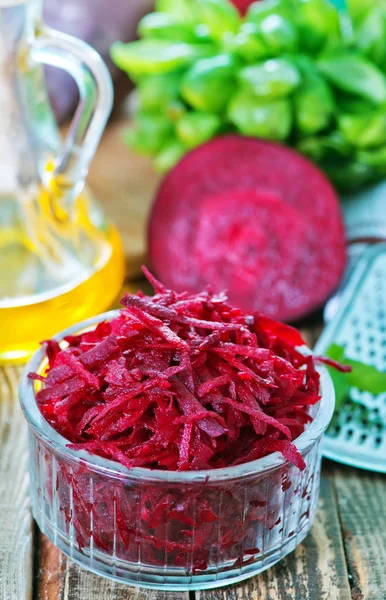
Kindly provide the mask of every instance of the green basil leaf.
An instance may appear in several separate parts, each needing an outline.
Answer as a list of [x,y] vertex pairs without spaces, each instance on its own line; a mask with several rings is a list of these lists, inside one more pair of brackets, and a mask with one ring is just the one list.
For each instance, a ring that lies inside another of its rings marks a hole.
[[158,111],[166,106],[172,101],[178,98],[182,79],[182,72],[178,71],[174,71],[169,73],[154,75],[148,75],[139,79],[138,88],[141,108],[151,111],[151,110]]
[[221,120],[219,116],[213,113],[195,112],[189,112],[182,116],[182,118],[176,123],[176,131],[179,138],[185,145],[188,148],[193,148],[204,143],[212,138],[218,131],[221,125]]
[[287,60],[283,59],[272,59],[260,64],[248,66],[242,69],[239,74],[239,79],[243,85],[244,89],[260,98],[274,99],[275,98],[288,96],[300,83],[300,75],[296,67]]
[[367,150],[359,151],[357,155],[359,160],[364,164],[369,166],[373,168],[375,172],[379,176],[386,177],[386,146],[382,146],[384,147],[378,149],[372,150]]
[[357,191],[357,189],[374,179],[374,169],[371,167],[358,160],[353,155],[352,159],[345,162],[334,164],[330,162],[326,163],[321,162],[320,167],[325,171],[328,176],[338,188],[345,191]]
[[298,142],[297,147],[298,150],[316,162],[321,162],[325,164],[339,165],[341,163],[346,164],[347,160],[352,156],[352,149],[350,145],[339,132],[335,131],[327,135],[312,136],[304,138]]
[[201,19],[201,22],[207,26],[212,37],[217,40],[221,40],[225,33],[237,31],[240,25],[240,14],[236,7],[232,3],[227,0],[196,0]]
[[191,25],[182,22],[172,15],[161,12],[148,13],[141,20],[138,27],[138,33],[141,38],[146,39],[162,39],[171,41],[196,42],[197,38]]
[[124,141],[134,150],[140,153],[144,153],[154,155],[158,153],[164,145],[166,140],[172,135],[173,131],[172,125],[167,118],[157,115],[151,115],[141,114],[136,116],[135,128],[129,129],[123,134]]
[[219,112],[224,108],[233,92],[236,79],[236,73],[237,65],[235,59],[231,55],[223,54],[209,58],[196,61],[186,74],[182,83],[181,94],[184,100],[191,105],[194,109],[206,112]]
[[369,12],[364,20],[357,29],[355,37],[355,43],[358,49],[369,58],[382,67],[384,64],[386,57],[386,14],[385,7],[381,7],[375,6],[375,8]]
[[288,0],[265,0],[262,2],[256,2],[252,3],[247,12],[246,21],[260,25],[263,20],[269,16],[274,15],[278,15],[290,21],[293,17],[294,3]]
[[377,395],[386,392],[386,374],[379,371],[374,367],[363,363],[346,358],[344,362],[352,366],[352,372],[347,375],[350,386],[354,387],[362,391],[367,391],[374,395]]
[[319,51],[325,45],[327,41],[340,40],[340,29],[339,14],[336,8],[331,2],[324,0],[298,0],[296,4],[296,19],[298,24],[301,47],[311,52]]
[[286,139],[291,131],[292,123],[292,108],[289,100],[262,100],[258,99],[248,92],[240,91],[233,97],[228,108],[228,116],[230,120],[237,128],[240,133],[247,135],[269,139],[282,141]]
[[260,31],[265,44],[269,49],[271,55],[278,56],[286,52],[294,52],[297,46],[298,40],[297,32],[291,20],[285,18],[277,14],[270,15],[261,21],[259,28]]
[[173,140],[166,144],[157,155],[154,163],[156,168],[158,172],[163,173],[168,172],[171,168],[177,164],[187,151],[187,147],[179,140]]
[[116,65],[130,74],[135,77],[150,74],[166,73],[187,65],[203,56],[207,55],[208,50],[205,45],[201,44],[196,45],[184,43],[176,43],[172,44],[166,40],[141,40],[125,44],[121,42],[117,42],[112,46],[111,53],[112,58]]
[[252,23],[245,22],[241,26],[237,34],[229,33],[224,36],[223,45],[225,51],[236,54],[249,63],[259,60],[267,58],[270,56],[270,50],[258,26]]
[[318,65],[321,71],[330,82],[337,88],[367,99],[377,104],[380,104],[386,101],[386,80],[385,76],[380,69],[364,58],[358,55],[347,53],[342,53],[329,56],[318,61]]
[[197,24],[199,21],[199,13],[196,6],[192,0],[156,0],[155,10],[158,12],[166,13],[171,15],[177,18],[181,23]]
[[338,371],[335,369],[330,367],[326,367],[330,375],[334,385],[336,401],[335,406],[336,410],[338,410],[342,407],[349,396],[350,390],[350,386],[347,380],[346,374]]
[[335,102],[331,91],[324,79],[317,74],[304,76],[301,86],[295,91],[294,98],[295,120],[297,128],[301,133],[308,135],[312,135],[324,129],[329,125],[335,110]]
[[356,360],[353,360],[345,356],[345,352],[343,347],[333,343],[326,352],[326,356],[327,356],[341,363],[352,367],[351,373],[346,373],[344,374],[350,387],[354,387],[361,391],[367,391],[374,395],[378,395],[382,393],[386,392],[386,372],[381,372],[374,367]]
[[338,128],[345,139],[355,147],[364,149],[382,145],[386,143],[386,109],[374,114],[343,114],[338,116]]
[[[336,409],[341,408],[345,401],[349,397],[350,385],[347,378],[347,373],[343,373],[334,368],[327,366],[327,369],[332,379],[334,386],[336,398]],[[332,344],[324,355],[342,364],[344,363],[344,348],[336,344]]]
[[346,0],[347,2],[349,13],[355,24],[362,22],[368,14],[374,7],[378,0]]

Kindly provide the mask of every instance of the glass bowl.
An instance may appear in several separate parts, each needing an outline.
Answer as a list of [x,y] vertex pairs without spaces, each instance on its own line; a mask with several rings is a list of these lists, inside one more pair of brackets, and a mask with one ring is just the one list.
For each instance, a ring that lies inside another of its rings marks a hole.
[[[320,479],[322,437],[332,417],[334,406],[334,389],[327,371],[320,367],[322,400],[312,408],[313,421],[295,442],[307,465],[303,472],[289,463],[277,452],[255,461],[238,466],[214,470],[190,472],[171,472],[138,468],[130,470],[110,460],[68,448],[68,441],[56,432],[41,415],[35,399],[36,383],[27,378],[28,372],[40,372],[45,365],[44,348],[32,357],[23,374],[20,390],[21,405],[29,425],[30,474],[33,515],[43,533],[65,554],[81,566],[100,575],[132,585],[173,591],[206,589],[231,584],[252,576],[270,567],[289,553],[305,538],[314,522]],[[113,318],[118,312],[109,312],[72,327],[55,337],[60,342],[64,336],[94,328],[100,321]]]

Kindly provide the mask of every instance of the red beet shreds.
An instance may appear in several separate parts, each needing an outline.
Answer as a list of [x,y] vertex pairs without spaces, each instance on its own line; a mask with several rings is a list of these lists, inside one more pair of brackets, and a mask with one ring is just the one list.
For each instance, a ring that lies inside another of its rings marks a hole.
[[149,226],[149,247],[151,262],[159,278],[168,286],[180,291],[196,292],[210,284],[215,291],[227,290],[231,302],[247,311],[261,311],[273,318],[288,321],[304,316],[322,305],[338,285],[344,270],[346,256],[344,230],[338,199],[330,183],[316,167],[294,151],[274,143],[235,135],[215,139],[189,153],[165,178],[154,203]]
[[42,414],[53,427],[73,444],[74,449],[85,450],[116,461],[130,468],[137,466],[173,471],[213,469],[240,464],[278,451],[301,470],[305,463],[293,443],[311,420],[307,408],[319,401],[319,376],[312,357],[303,355],[297,348],[303,343],[297,330],[257,314],[251,316],[231,306],[224,295],[214,295],[207,291],[194,295],[167,290],[150,276],[157,292],[153,298],[128,294],[121,300],[124,307],[119,316],[110,321],[99,324],[95,330],[66,338],[69,347],[60,351],[57,344],[46,343],[50,361],[44,376],[30,375],[42,383],[36,397]]

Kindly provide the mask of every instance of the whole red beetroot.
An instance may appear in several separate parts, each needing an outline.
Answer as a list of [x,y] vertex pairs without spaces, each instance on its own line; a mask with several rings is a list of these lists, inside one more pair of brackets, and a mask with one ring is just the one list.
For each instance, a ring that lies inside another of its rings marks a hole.
[[338,285],[344,271],[346,254],[344,229],[337,196],[331,184],[319,169],[299,154],[278,144],[257,139],[230,135],[215,139],[189,153],[165,178],[154,203],[149,225],[149,245],[150,259],[158,277],[167,285],[179,291],[197,292],[208,284],[216,291],[227,290],[231,303],[251,312],[261,311],[273,318],[289,321],[305,316],[321,306]]

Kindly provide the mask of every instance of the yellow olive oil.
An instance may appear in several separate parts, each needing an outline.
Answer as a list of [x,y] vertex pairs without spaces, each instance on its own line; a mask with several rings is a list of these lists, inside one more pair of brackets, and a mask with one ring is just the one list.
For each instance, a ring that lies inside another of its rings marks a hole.
[[3,215],[10,214],[9,225],[5,218],[0,227],[0,363],[14,363],[23,362],[38,348],[39,343],[71,325],[108,309],[120,292],[124,279],[125,264],[122,244],[116,228],[104,220],[89,202],[86,194],[77,198],[73,216],[70,220],[65,212],[61,213],[41,194],[35,208],[27,209],[19,222],[11,213],[15,206],[14,199],[0,198]]

